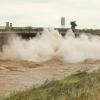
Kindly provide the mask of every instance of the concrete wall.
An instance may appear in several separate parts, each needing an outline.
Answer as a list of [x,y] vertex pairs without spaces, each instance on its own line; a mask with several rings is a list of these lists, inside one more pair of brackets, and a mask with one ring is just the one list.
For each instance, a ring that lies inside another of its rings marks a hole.
[[6,34],[0,34],[0,51],[3,51],[3,47],[2,49],[3,45],[7,44],[8,39],[8,35]]

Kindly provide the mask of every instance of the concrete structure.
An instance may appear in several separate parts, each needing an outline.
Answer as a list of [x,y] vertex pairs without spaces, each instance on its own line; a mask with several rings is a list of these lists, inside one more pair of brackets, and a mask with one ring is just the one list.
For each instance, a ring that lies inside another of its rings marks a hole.
[[[16,34],[22,36],[22,38],[26,38],[27,39],[33,37],[34,37],[38,34],[42,34],[44,28],[42,27],[30,27],[32,26],[24,27],[13,27],[12,23],[6,22],[6,26],[0,26],[0,35],[9,34],[7,35],[14,33],[12,34]],[[76,29],[77,34],[78,33],[81,32],[90,33],[98,35],[100,34],[100,30],[85,29]],[[53,28],[56,30],[63,36],[67,33],[68,28]],[[62,20],[61,24],[62,22],[62,25],[65,25],[65,19],[63,16]]]
[[[8,39],[12,34],[16,34],[20,36],[24,39],[29,39],[36,36],[36,35],[40,34],[40,36],[43,32],[44,28],[42,27],[30,27],[32,26],[26,27],[13,27],[12,23],[6,22],[6,26],[1,26],[0,29],[0,49],[2,52],[2,46],[7,43]],[[68,29],[62,28],[55,28],[55,30],[58,30],[60,34],[62,34],[63,37],[66,33]]]
[[6,22],[6,28],[9,28],[9,22]]
[[12,28],[12,23],[10,23],[10,28]]
[[64,28],[65,28],[65,17],[61,17],[61,27]]
[[[27,39],[33,37],[34,37],[38,34],[42,34],[44,28],[42,27],[34,27],[28,26],[30,27],[13,27],[12,23],[6,22],[6,26],[4,26],[0,27],[0,35],[3,34],[12,34],[10,33],[16,34],[20,36],[22,36],[22,38],[26,38]],[[61,35],[62,33],[63,37],[66,33],[68,29],[64,28],[55,28],[55,30],[58,30]]]
[[[10,35],[15,34],[19,35],[20,36],[24,39],[28,39],[34,37],[38,34],[42,35],[41,34],[43,33],[43,29],[45,28],[41,27],[30,27],[32,26],[26,27],[13,27],[12,23],[6,22],[6,26],[0,26],[0,48],[2,48],[2,45],[6,44],[8,39]],[[77,34],[78,36],[80,32],[83,33],[81,32],[96,34],[96,35],[100,35],[100,30],[93,30],[89,29],[81,30],[83,29],[79,30],[81,29],[76,29],[76,33],[79,33]],[[65,36],[67,32],[68,28],[53,28],[56,30],[63,36]],[[62,24],[64,24],[63,21]]]

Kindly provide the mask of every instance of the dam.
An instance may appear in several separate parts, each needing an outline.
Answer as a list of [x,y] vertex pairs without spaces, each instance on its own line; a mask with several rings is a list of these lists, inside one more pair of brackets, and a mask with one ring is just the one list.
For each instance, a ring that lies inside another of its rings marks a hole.
[[[24,39],[29,39],[34,37],[38,35],[38,34],[41,35],[42,35],[43,31],[44,31],[44,27],[34,27],[30,26],[24,27],[16,27],[11,24],[13,23],[6,22],[6,25],[4,26],[0,26],[0,49],[2,49],[2,45],[6,44],[8,39],[11,35],[15,35],[14,34],[19,36]],[[86,34],[90,33],[94,35],[100,35],[100,30],[94,29],[96,30],[90,29],[75,29],[75,33],[74,31],[75,36],[77,36],[81,34],[82,33],[88,33]],[[55,31],[56,29],[59,33],[60,34],[64,37],[66,35],[69,28],[63,27],[59,27],[61,28],[54,28]]]
[[[42,34],[44,28],[42,27],[34,27],[30,26],[24,27],[14,27],[13,28],[12,23],[6,22],[6,26],[1,26],[0,29],[0,35],[4,35],[11,34],[11,33],[16,34],[20,36],[22,36],[22,38],[26,38],[26,39],[30,37],[34,37],[38,34]],[[56,30],[62,35],[65,35],[68,29],[69,28],[53,28]]]
[[[6,26],[0,26],[0,50],[2,47],[2,45],[6,44],[8,39],[11,35],[17,35],[24,39],[29,39],[34,37],[38,35],[38,34],[41,35],[42,35],[42,34],[44,30],[44,28],[42,27],[34,27],[30,26],[26,27],[14,27],[13,28],[12,23],[6,22]],[[63,36],[65,35],[68,29],[69,28],[53,28],[56,30]]]
[[[30,26],[24,27],[16,27],[11,24],[13,23],[6,22],[6,25],[4,26],[0,26],[0,37],[12,34],[16,34],[22,37],[23,38],[27,39],[31,37],[35,37],[38,33],[39,34],[41,35],[44,29],[44,27],[34,27]],[[86,33],[90,33],[96,35],[100,35],[100,30],[98,29],[76,29],[76,32],[75,33],[79,34],[83,32]],[[59,27],[61,28],[53,28],[56,30],[63,36],[65,36],[69,28],[63,27]]]

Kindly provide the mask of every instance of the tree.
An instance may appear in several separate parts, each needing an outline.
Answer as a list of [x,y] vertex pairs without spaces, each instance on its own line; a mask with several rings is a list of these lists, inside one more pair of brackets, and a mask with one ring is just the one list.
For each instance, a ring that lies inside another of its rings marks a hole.
[[74,31],[76,27],[77,26],[76,21],[71,21],[70,23],[71,25],[71,29]]

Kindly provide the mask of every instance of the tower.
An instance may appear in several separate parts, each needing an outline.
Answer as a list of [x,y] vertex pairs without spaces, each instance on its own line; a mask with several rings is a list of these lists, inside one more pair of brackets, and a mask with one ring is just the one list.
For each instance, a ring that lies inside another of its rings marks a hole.
[[6,28],[9,28],[9,22],[6,22]]
[[12,28],[12,23],[10,23],[10,28]]
[[65,28],[65,17],[61,17],[61,27],[64,28]]

